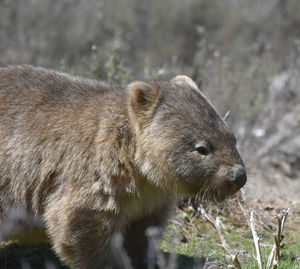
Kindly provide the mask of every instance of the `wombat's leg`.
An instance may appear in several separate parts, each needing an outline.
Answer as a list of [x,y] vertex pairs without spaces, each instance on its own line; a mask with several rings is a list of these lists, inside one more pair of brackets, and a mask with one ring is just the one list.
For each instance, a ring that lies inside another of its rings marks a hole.
[[124,245],[128,255],[134,268],[147,268],[147,254],[149,243],[146,234],[147,229],[151,227],[157,228],[161,231],[164,226],[169,215],[170,210],[170,206],[168,205],[158,209],[151,214],[134,222],[130,224],[124,234],[124,241],[125,239]]
[[113,216],[111,216],[109,212],[95,212],[95,210],[80,208],[72,208],[72,204],[70,203],[56,203],[51,205],[45,214],[45,218],[47,231],[52,242],[55,250],[58,255],[64,263],[72,268],[81,269],[105,268],[110,259],[110,255],[111,239],[116,222]]

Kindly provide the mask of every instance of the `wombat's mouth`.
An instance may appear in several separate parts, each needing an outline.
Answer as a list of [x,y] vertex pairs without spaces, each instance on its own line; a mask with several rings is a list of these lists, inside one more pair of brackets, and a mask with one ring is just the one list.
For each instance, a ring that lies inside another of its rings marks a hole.
[[213,180],[209,180],[207,184],[203,184],[194,195],[195,195],[197,200],[202,201],[211,201],[220,202],[233,195],[238,191],[245,185],[246,181],[245,179],[238,182],[238,185],[237,182],[231,180],[227,180],[217,181],[217,183],[215,179]]
[[214,201],[219,202],[233,195],[240,189],[244,186],[247,180],[246,172],[244,166],[240,165],[235,165],[227,169],[221,169],[216,173],[205,177],[195,178],[189,181],[185,180],[181,181],[180,187],[179,189],[181,190],[183,195],[191,196],[196,198],[197,200],[206,201]]
[[228,173],[226,177],[221,180],[219,180],[219,184],[213,184],[212,191],[211,190],[210,200],[214,200],[218,202],[219,202],[223,200],[228,197],[233,195],[244,186],[247,180],[247,175],[244,166],[240,165],[234,165],[229,173]]
[[205,193],[201,192],[197,193],[196,198],[196,200],[204,202],[203,201],[221,202],[228,198],[236,193],[236,191],[230,191],[226,188],[222,189],[213,189],[209,191],[203,192]]

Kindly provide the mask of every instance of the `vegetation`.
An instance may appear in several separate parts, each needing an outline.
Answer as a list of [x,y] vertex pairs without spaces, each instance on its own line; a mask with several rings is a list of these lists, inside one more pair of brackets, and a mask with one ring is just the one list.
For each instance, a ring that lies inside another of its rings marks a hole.
[[[173,269],[178,268],[182,269],[201,268],[228,268],[228,265],[232,263],[230,256],[224,251],[216,231],[211,226],[204,216],[195,210],[190,205],[185,207],[177,208],[175,216],[170,220],[161,243],[161,250],[164,254],[163,259],[166,266],[161,268],[166,268]],[[249,223],[250,213],[249,211],[250,207],[246,209],[249,216],[242,216],[241,209],[236,207],[236,199],[228,202],[220,207],[214,206],[209,207],[210,215],[221,216],[223,232],[231,248],[242,254],[239,257],[241,268],[250,269],[258,268],[258,264],[255,258],[256,254],[253,240]],[[26,244],[20,244],[11,241],[6,243],[1,243],[0,254],[0,268],[64,268],[51,250],[49,245],[38,244],[34,245]],[[286,269],[300,268],[300,235],[297,228],[300,224],[299,214],[300,207],[294,209],[288,219],[283,233],[284,239],[281,245],[281,259],[279,268]],[[261,238],[261,249],[262,259],[265,267],[273,245],[277,224],[274,215],[278,212],[278,208],[270,209],[269,207],[261,208],[256,207],[257,213],[256,221],[258,233]],[[227,210],[232,210],[234,209],[236,213],[236,218],[228,216]],[[171,265],[173,258],[176,262],[176,266]]]
[[[177,209],[176,218],[170,221],[167,231],[165,232],[161,247],[164,251],[192,257],[203,257],[195,261],[197,268],[208,267],[213,265],[219,268],[227,268],[229,264],[232,264],[232,258],[223,248],[220,240],[216,231],[211,228],[211,224],[206,220],[204,216],[193,210],[190,206],[182,209]],[[218,209],[210,207],[212,214],[221,216],[223,233],[228,243],[232,250],[237,251],[241,267],[250,269],[259,268],[256,258],[256,253],[250,226],[250,211],[248,218],[228,218],[228,215],[222,216],[226,210],[219,211]],[[283,241],[281,245],[281,258],[279,268],[299,268],[300,261],[299,257],[300,245],[300,238],[296,228],[300,220],[293,217],[293,220],[288,222],[284,232]],[[267,261],[274,243],[274,237],[277,232],[277,223],[274,217],[275,213],[279,209],[270,211],[267,207],[258,214],[263,214],[263,217],[257,216],[256,225],[260,239],[261,254],[264,267],[267,265]],[[235,209],[238,215],[241,214],[240,209],[236,207],[235,201],[228,203],[230,210]]]

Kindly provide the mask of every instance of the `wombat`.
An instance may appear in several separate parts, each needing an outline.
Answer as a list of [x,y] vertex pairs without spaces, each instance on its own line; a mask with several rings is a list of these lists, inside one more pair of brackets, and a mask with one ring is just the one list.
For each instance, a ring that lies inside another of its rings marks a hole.
[[133,82],[125,88],[119,87],[99,81],[72,76],[54,71],[28,66],[13,66],[0,69],[0,200],[2,209],[8,206],[24,208],[31,214],[42,217],[46,232],[56,253],[65,264],[72,268],[104,268],[108,266],[115,266],[112,248],[112,240],[115,234],[121,233],[124,239],[123,246],[127,253],[134,268],[147,268],[147,242],[145,234],[146,229],[151,226],[163,226],[167,219],[177,197],[196,195],[204,199],[221,200],[239,190],[245,183],[247,178],[245,168],[237,150],[235,138],[227,125],[191,79],[185,76],[178,76],[168,81]]

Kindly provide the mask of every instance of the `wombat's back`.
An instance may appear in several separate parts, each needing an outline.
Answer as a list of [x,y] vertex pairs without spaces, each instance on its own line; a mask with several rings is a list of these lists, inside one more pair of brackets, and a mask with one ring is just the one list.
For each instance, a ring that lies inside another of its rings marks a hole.
[[95,178],[94,172],[89,171],[90,167],[95,168],[99,160],[94,155],[93,142],[98,131],[99,122],[105,121],[105,114],[101,110],[111,102],[117,102],[118,96],[123,94],[118,90],[107,84],[92,80],[75,77],[53,71],[27,66],[13,66],[6,68],[0,68],[0,201],[2,205],[11,204],[23,207],[40,213],[44,210],[45,198],[49,199],[49,194],[59,187],[63,189],[64,181],[82,178]]

